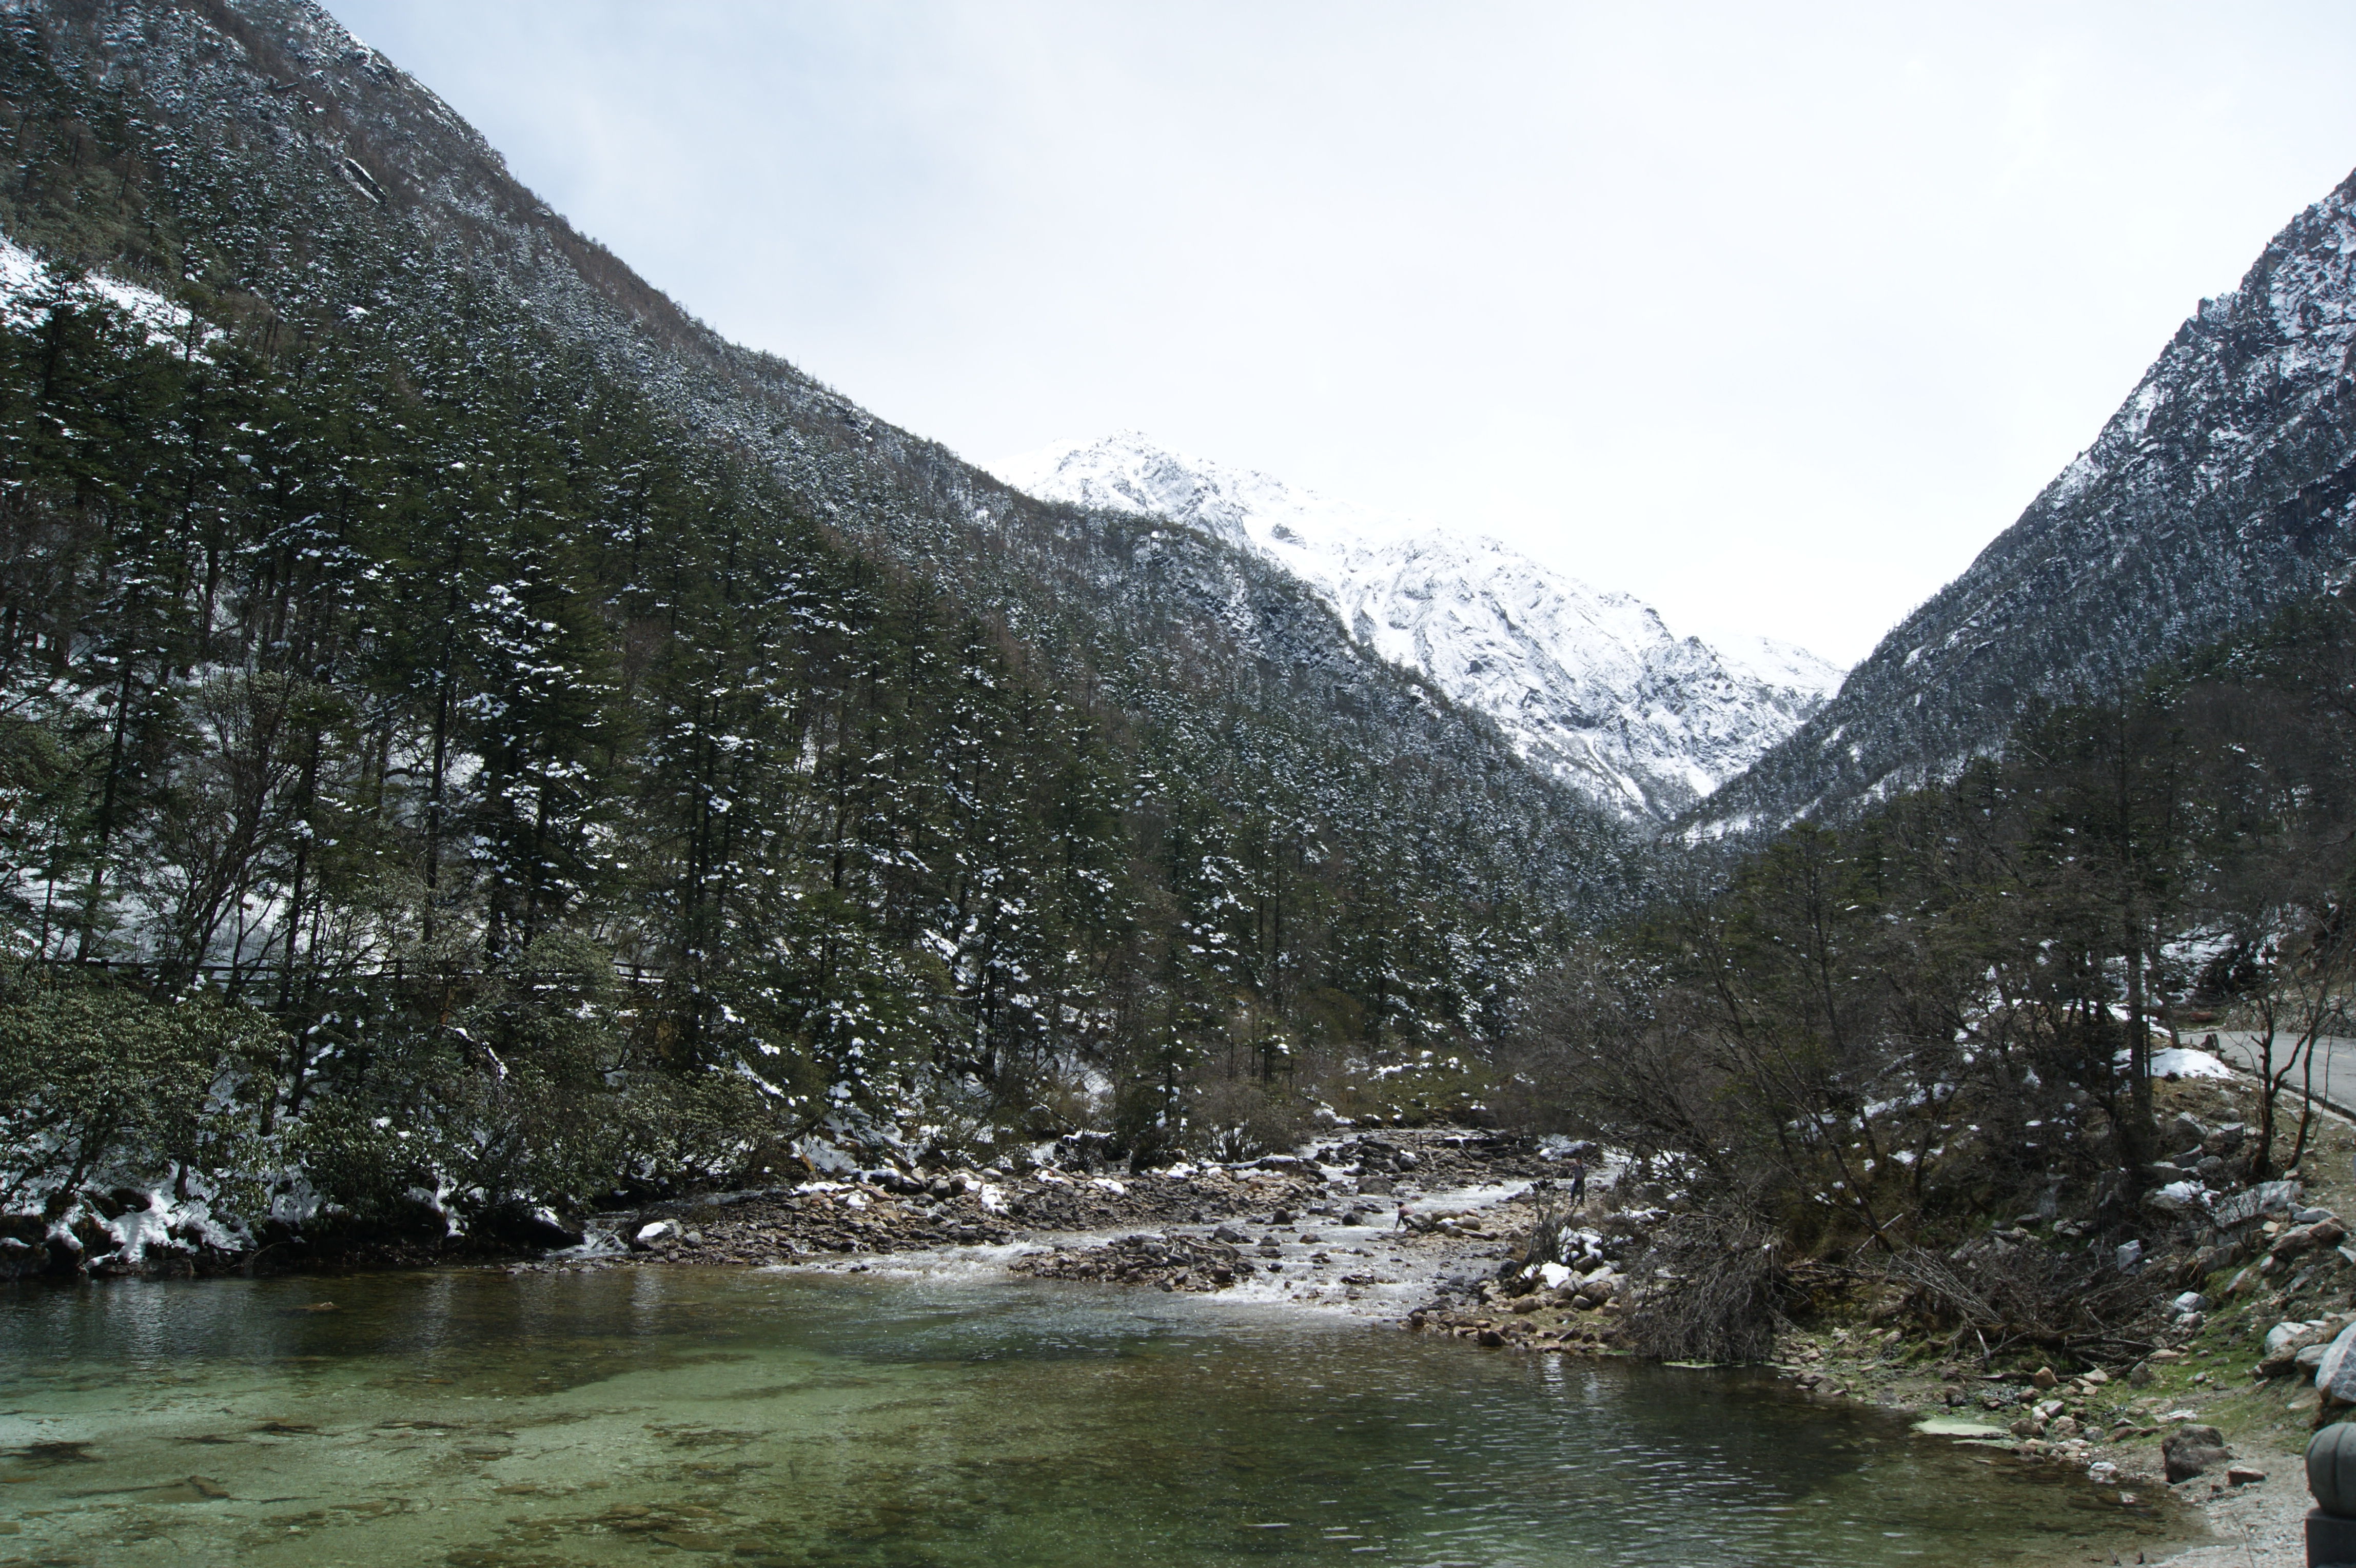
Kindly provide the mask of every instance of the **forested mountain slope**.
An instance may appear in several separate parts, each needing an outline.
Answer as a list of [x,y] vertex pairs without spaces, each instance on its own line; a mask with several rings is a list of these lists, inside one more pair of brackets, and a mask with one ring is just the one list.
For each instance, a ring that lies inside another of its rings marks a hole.
[[[1627,897],[1634,862],[1620,830],[1520,762],[1492,726],[1366,653],[1299,583],[1233,546],[1146,519],[1042,504],[878,420],[778,360],[724,344],[535,200],[448,108],[309,4],[24,0],[0,7],[0,228],[49,264],[22,263],[0,353],[0,867],[16,953],[129,963],[158,996],[198,983],[267,1005],[275,1033],[218,1029],[259,1129],[330,1123],[357,1143],[346,1173],[402,1167],[387,1127],[440,1130],[411,1187],[487,1207],[746,1156],[754,1122],[782,1137],[852,1104],[885,1119],[921,1106],[938,1136],[1044,1135],[1108,1114],[1140,1145],[1183,1141],[1204,1086],[1247,1077],[1280,1090],[1302,1062],[1357,1063],[1484,1036],[1550,941]],[[69,1007],[51,1041],[131,1036]],[[723,1117],[694,1097],[712,1082],[744,1094]]]
[[1597,591],[1493,539],[1451,533],[1303,490],[1266,475],[1175,454],[1132,432],[1087,442],[1068,442],[993,465],[998,474],[1040,498],[1172,518],[1266,557],[1309,585],[1367,650],[1424,676],[1456,701],[1495,720],[1524,757],[1612,812],[1644,823],[1668,820],[1736,775],[1821,706],[1840,682],[1841,671],[1803,649],[1754,637],[1711,641],[1673,634],[1652,607],[1624,592]]
[[1799,816],[1834,815],[1858,801],[1951,774],[1968,758],[1993,748],[2032,697],[2100,697],[2130,688],[2148,667],[2254,623],[2340,579],[2356,554],[2356,399],[2351,399],[2351,269],[2356,269],[2356,176],[2284,228],[2231,295],[2201,303],[2097,438],[1962,575],[1904,620],[1848,678],[1832,703],[1694,813],[1701,832],[1773,827]]

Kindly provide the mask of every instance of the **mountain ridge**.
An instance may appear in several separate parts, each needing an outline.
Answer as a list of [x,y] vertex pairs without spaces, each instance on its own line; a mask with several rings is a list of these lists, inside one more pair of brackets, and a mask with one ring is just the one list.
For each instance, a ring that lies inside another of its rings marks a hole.
[[2280,230],[2232,293],[2199,304],[2095,438],[1956,579],[1901,620],[1855,669],[1835,700],[1686,819],[1683,831],[1704,837],[1771,832],[1798,818],[1831,816],[1936,779],[2001,745],[2007,725],[2032,702],[2115,695],[2162,661],[2217,640],[2345,577],[2356,555],[2356,397],[2350,396],[2356,344],[2356,174]]
[[1134,431],[1089,441],[1067,441],[990,464],[992,473],[1032,494],[1077,506],[1172,519],[1259,555],[1309,585],[1361,644],[1497,723],[1523,757],[1611,811],[1636,821],[1663,822],[1703,798],[1793,730],[1837,688],[1840,671],[1804,649],[1756,637],[1720,646],[1672,633],[1655,610],[1627,593],[1599,591],[1489,537],[1459,533],[1298,488],[1266,474],[1176,454]]

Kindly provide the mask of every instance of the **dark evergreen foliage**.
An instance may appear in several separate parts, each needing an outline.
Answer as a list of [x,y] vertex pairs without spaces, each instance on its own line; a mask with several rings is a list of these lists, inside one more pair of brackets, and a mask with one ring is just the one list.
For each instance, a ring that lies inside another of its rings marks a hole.
[[2136,1201],[2176,1168],[2151,1164],[2185,1152],[2153,1120],[2154,1044],[2234,1026],[2256,1035],[2267,1077],[2260,1125],[2233,1156],[2258,1176],[2297,1164],[2310,1127],[2293,1068],[2318,1035],[2346,1033],[2356,948],[2347,912],[2356,879],[2356,608],[2337,596],[2296,605],[2254,632],[2161,671],[2117,701],[2032,710],[1997,757],[1867,811],[1841,829],[1798,823],[1738,863],[1726,885],[1659,903],[1641,922],[1586,951],[1538,989],[1517,1059],[1533,1103],[1691,1174],[1697,1195],[1731,1214],[1768,1213],[1802,1247],[1947,1248],[2027,1210],[2079,1215],[2118,1235],[2169,1223]]
[[1107,1113],[1141,1155],[1209,1135],[1189,1113],[1206,1081],[1306,1090],[1298,1074],[1494,1036],[1540,957],[1633,885],[1626,841],[1422,685],[1363,656],[1300,586],[1198,534],[1030,503],[771,361],[721,344],[538,206],[434,100],[305,4],[126,5],[58,1],[0,31],[10,237],[186,302],[189,319],[166,332],[63,278],[0,330],[0,857],[24,1007],[65,1007],[102,963],[161,1004],[201,992],[262,1009],[279,1043],[222,1055],[207,1079],[284,1157],[356,1211],[420,1189],[484,1211],[756,1167],[822,1118],[922,1119],[941,1137],[1039,1138]]

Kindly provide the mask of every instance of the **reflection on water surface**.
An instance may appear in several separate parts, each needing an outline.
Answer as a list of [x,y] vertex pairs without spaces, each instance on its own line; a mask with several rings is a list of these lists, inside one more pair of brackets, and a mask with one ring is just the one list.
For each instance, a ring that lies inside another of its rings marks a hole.
[[1523,1357],[1200,1299],[989,1279],[905,1280],[647,1268],[578,1274],[423,1273],[342,1278],[0,1289],[0,1562],[535,1568],[668,1561],[887,1568],[1382,1562],[1418,1564],[1974,1564],[2044,1560],[2080,1540],[2156,1530],[2079,1482],[2028,1480],[1983,1451],[1915,1436],[1887,1417],[1804,1406],[1752,1376]]

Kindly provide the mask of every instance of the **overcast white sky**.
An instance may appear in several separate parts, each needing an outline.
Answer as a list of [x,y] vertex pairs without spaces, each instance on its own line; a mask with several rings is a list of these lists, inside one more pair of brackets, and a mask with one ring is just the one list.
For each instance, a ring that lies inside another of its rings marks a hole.
[[548,201],[726,336],[782,355],[885,417],[979,460],[1121,428],[1359,501],[1504,537],[1588,582],[1644,596],[1681,631],[1762,630],[1847,662],[1964,564],[2088,441],[2201,296],[2228,291],[2274,231],[2356,166],[2356,6],[2336,4],[1607,5],[841,0],[794,5],[713,0],[327,0],[335,14],[466,114]]

